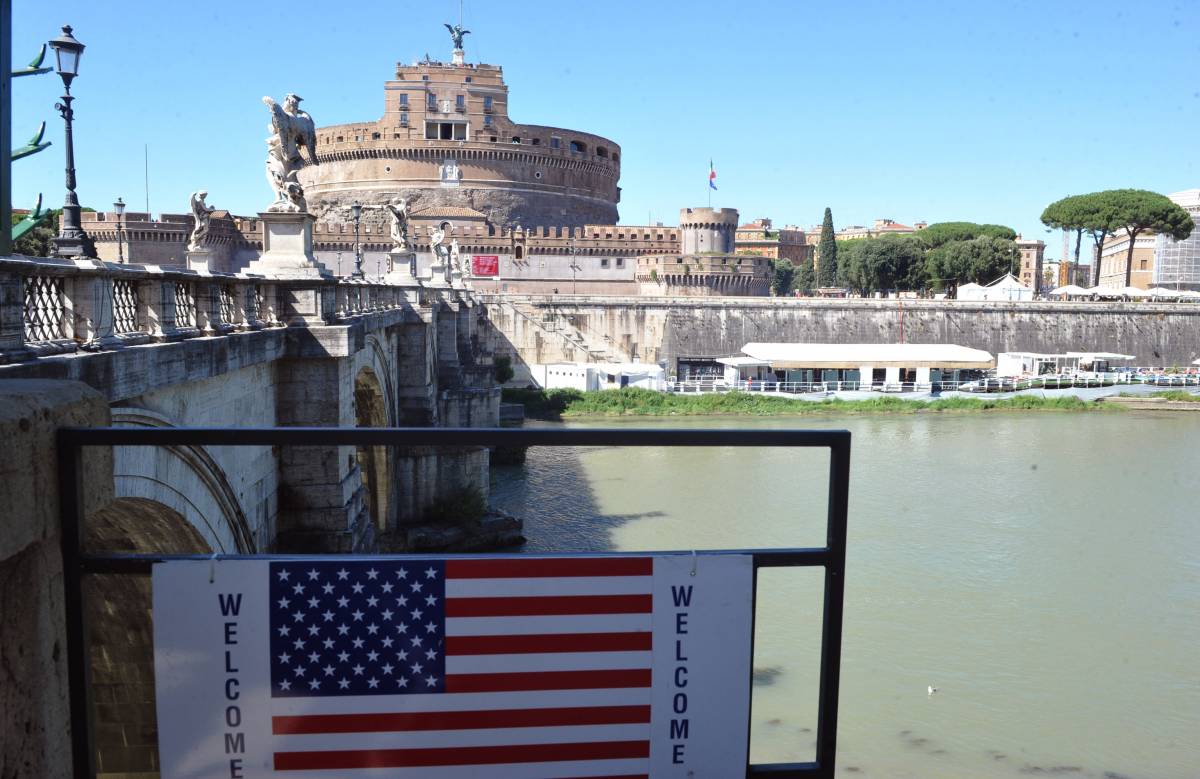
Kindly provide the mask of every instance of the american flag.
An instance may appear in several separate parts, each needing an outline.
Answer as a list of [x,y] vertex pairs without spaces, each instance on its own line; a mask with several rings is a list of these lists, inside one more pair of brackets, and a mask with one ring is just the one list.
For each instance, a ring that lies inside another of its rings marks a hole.
[[392,769],[388,776],[647,777],[649,769],[653,559],[648,557],[459,559],[432,561],[367,560],[270,563],[270,656],[272,752],[275,770],[342,772],[358,769]]

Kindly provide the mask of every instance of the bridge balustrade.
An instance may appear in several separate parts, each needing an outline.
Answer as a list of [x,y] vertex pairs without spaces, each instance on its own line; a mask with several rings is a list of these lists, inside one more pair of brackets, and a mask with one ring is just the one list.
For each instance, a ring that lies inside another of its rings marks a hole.
[[93,259],[73,260],[19,257],[0,258],[0,364],[41,356],[117,348],[121,346],[220,335],[269,327],[332,324],[350,318],[404,307],[428,305],[434,293],[426,288],[386,283],[381,279],[279,279],[244,273],[235,274],[198,271],[177,267],[109,263]]

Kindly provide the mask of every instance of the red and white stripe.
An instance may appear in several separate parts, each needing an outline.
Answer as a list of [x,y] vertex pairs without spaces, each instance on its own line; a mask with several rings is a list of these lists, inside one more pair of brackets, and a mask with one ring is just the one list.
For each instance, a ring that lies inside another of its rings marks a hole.
[[368,776],[449,778],[453,777],[632,779],[649,776],[653,562],[652,558],[453,559],[446,562],[446,692],[440,694],[276,699],[272,721],[276,771],[304,771],[306,776]]

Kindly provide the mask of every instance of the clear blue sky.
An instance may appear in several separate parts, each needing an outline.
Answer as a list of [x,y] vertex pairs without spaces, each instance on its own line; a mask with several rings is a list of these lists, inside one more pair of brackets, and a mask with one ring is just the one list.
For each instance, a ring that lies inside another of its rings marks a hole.
[[[679,207],[705,204],[708,160],[715,161],[719,188],[712,205],[737,207],[745,220],[761,216],[809,227],[831,206],[837,227],[888,217],[901,222],[962,220],[998,222],[1049,242],[1047,256],[1058,256],[1059,237],[1046,234],[1037,217],[1046,203],[1070,193],[1133,186],[1168,193],[1200,185],[1200,4],[1194,0],[1055,0],[1051,2],[705,2],[490,2],[466,0],[467,58],[504,66],[514,121],[567,127],[608,136],[623,147],[622,222],[677,221]],[[14,62],[21,65],[66,22],[87,46],[76,87],[78,192],[84,205],[107,208],[119,194],[135,209],[144,209],[143,143],[150,148],[150,204],[153,212],[186,212],[189,192],[205,187],[212,205],[252,214],[271,200],[262,172],[267,113],[259,98],[296,91],[319,125],[377,119],[383,110],[382,86],[398,61],[449,57],[449,38],[440,23],[458,18],[458,0],[332,3],[54,2],[14,1]],[[44,118],[54,147],[14,165],[14,205],[27,206],[41,190],[51,206],[62,201],[62,128],[53,106],[62,83],[52,74],[14,81],[13,142],[21,144]]]

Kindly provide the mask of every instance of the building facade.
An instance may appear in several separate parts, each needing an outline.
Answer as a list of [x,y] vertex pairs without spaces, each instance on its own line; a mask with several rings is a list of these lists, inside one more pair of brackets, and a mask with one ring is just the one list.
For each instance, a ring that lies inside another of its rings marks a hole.
[[1175,290],[1187,290],[1200,291],[1200,188],[1174,193],[1168,197],[1189,212],[1196,224],[1191,235],[1182,242],[1161,235],[1156,237],[1153,285]]
[[796,266],[807,260],[811,260],[815,251],[815,245],[809,244],[804,230],[791,224],[779,229],[773,228],[772,219],[760,218],[737,227],[735,239],[735,253],[740,254],[751,254],[769,258],[773,260],[786,259]]
[[1015,242],[1020,252],[1020,265],[1018,273],[1018,277],[1021,283],[1030,288],[1037,294],[1043,292],[1044,282],[1043,274],[1044,254],[1046,245],[1044,241],[1024,239],[1019,234]]

